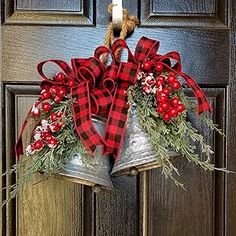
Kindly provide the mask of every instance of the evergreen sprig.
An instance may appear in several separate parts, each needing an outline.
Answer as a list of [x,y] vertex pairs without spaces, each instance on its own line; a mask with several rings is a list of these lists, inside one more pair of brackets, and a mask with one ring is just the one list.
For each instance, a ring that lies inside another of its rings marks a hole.
[[[40,152],[36,152],[32,155],[22,155],[21,159],[17,162],[9,172],[4,174],[10,174],[15,173],[17,177],[16,183],[8,187],[10,190],[10,194],[4,204],[8,201],[15,197],[21,188],[28,182],[29,182],[36,173],[42,173],[45,179],[60,172],[61,169],[65,168],[68,163],[75,155],[79,153],[83,157],[82,160],[86,165],[90,165],[91,156],[76,134],[73,119],[72,112],[72,108],[73,100],[67,99],[58,105],[54,106],[50,114],[47,114],[47,116],[41,116],[40,119],[46,118],[52,113],[59,112],[63,112],[64,116],[62,118],[63,128],[58,132],[57,132],[55,137],[59,140],[59,145],[54,148],[47,147],[45,146]],[[30,117],[26,118],[30,120]]]
[[[192,162],[199,166],[205,170],[221,170],[225,171],[225,169],[216,168],[212,162],[211,164],[211,156],[213,152],[210,145],[205,142],[204,138],[193,125],[191,122],[187,121],[187,113],[186,111],[182,113],[175,119],[168,123],[164,122],[156,111],[153,105],[156,103],[152,95],[144,95],[141,90],[140,86],[137,85],[131,86],[128,91],[128,102],[135,107],[138,119],[143,131],[147,133],[151,144],[157,154],[158,162],[160,162],[164,176],[173,180],[176,185],[184,188],[184,185],[177,180],[176,175],[178,176],[179,172],[168,155],[168,150],[172,150],[180,154],[190,162]],[[177,92],[181,101],[185,106],[187,111],[195,111],[196,107],[195,103],[193,102],[185,95],[182,89]],[[206,126],[222,135],[223,133],[213,122],[213,121],[204,115],[199,116],[201,122],[203,122]],[[196,151],[198,146],[200,149],[202,154],[201,158]]]

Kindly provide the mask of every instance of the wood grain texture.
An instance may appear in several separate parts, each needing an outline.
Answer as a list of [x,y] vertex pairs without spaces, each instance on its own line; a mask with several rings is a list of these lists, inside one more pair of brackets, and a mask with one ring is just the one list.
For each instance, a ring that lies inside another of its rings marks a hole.
[[[185,184],[187,191],[177,188],[171,180],[166,180],[161,174],[161,170],[160,169],[149,171],[149,218],[149,231],[148,235],[166,235],[170,236],[187,235],[195,236],[202,235],[223,235],[224,233],[222,226],[224,222],[224,204],[223,199],[225,188],[223,181],[219,186],[219,179],[223,179],[223,175],[209,172],[206,172],[185,160],[181,159],[173,163],[178,169],[181,174],[180,181]],[[190,120],[194,123],[196,128],[204,135],[206,142],[210,144],[215,152],[215,154],[212,158],[212,161],[218,166],[224,167],[224,149],[218,147],[222,147],[223,138],[218,136],[217,135],[218,143],[221,142],[221,146],[216,146],[216,143],[213,132],[204,125],[198,122],[194,116],[190,116]],[[224,89],[209,89],[205,91],[213,104],[214,110],[218,107],[219,109],[212,117],[216,116],[215,122],[219,123],[222,128],[225,124],[224,117],[225,108],[224,104],[225,102]],[[200,158],[204,158],[203,154],[199,153]],[[152,209],[158,209],[156,211]]]
[[[75,28],[69,27],[63,28],[31,27],[27,27],[13,26],[15,27],[3,26],[3,38],[4,42],[3,49],[3,81],[39,81],[39,77],[35,69],[37,64],[41,61],[51,58],[58,58],[69,62],[71,58],[82,57],[87,57],[93,55],[93,50],[99,45],[103,43],[103,38],[105,34],[105,28]],[[220,30],[216,31],[212,30],[211,32],[201,30],[197,31],[185,30],[175,30],[145,29],[145,36],[161,41],[160,49],[160,53],[166,53],[173,50],[179,51],[183,62],[183,69],[197,80],[200,84],[226,84],[229,82],[227,61],[229,56],[228,39],[229,36],[227,31]],[[143,28],[138,28],[132,36],[127,41],[133,51],[139,38],[143,36]],[[58,33],[61,36],[57,37]],[[84,38],[89,39],[84,41]]]
[[[55,178],[44,180],[42,175],[38,175],[26,185],[19,194],[16,203],[13,201],[7,205],[7,222],[6,235],[12,235],[16,233],[19,235],[36,235],[82,235],[82,224],[84,223],[82,218],[83,210],[83,193],[82,188],[80,185],[60,180]],[[31,86],[10,85],[6,87],[7,91],[6,104],[6,137],[10,137],[6,141],[6,167],[8,171],[14,163],[14,158],[12,150],[16,137],[13,126],[19,133],[20,126],[23,122],[30,106],[36,98],[33,94],[38,91],[38,87]],[[24,134],[24,140],[29,139],[32,127],[29,126]],[[14,179],[9,176],[7,178],[7,186],[13,184]],[[76,225],[78,227],[70,227]]]
[[136,177],[116,177],[112,179],[115,188],[110,192],[104,192],[96,197],[96,235],[103,236],[121,236],[119,235],[134,236],[139,235],[139,224],[138,220],[139,214],[138,191],[138,185]]
[[152,3],[152,13],[155,14],[171,14],[178,15],[176,14],[185,15],[189,15],[194,14],[199,15],[197,14],[203,15],[207,15],[214,14],[215,12],[215,0],[194,0],[196,1],[190,0],[164,0],[166,1],[160,0],[153,0]]
[[[2,235],[38,235],[42,236],[55,235],[94,235],[101,236],[105,235],[179,236],[212,235],[236,236],[236,175],[230,174],[225,176],[218,172],[214,173],[203,172],[192,164],[179,159],[176,164],[182,173],[180,179],[186,184],[187,192],[178,189],[169,181],[164,179],[159,169],[144,173],[134,178],[124,177],[114,178],[115,191],[103,192],[96,196],[89,187],[82,187],[54,178],[33,186],[32,192],[29,185],[24,188],[17,200],[10,203],[2,209]],[[236,15],[236,2],[232,0],[191,0],[181,1],[142,0],[138,1],[128,0],[123,2],[131,14],[139,16],[141,24],[127,41],[133,51],[139,37],[144,35],[161,41],[160,54],[175,50],[180,52],[183,64],[183,70],[197,80],[203,87],[207,87],[207,93],[214,105],[215,110],[212,116],[219,125],[226,128],[227,139],[225,140],[218,136],[214,137],[207,129],[204,133],[209,143],[214,144],[215,152],[213,158],[218,166],[226,166],[230,169],[236,171],[236,130],[235,126],[236,116],[236,73],[235,69]],[[18,1],[18,11],[14,6],[14,1],[4,0],[4,14],[1,38],[2,62],[2,79],[3,83],[1,92],[3,108],[0,123],[2,122],[2,134],[0,138],[2,150],[1,164],[4,172],[14,163],[13,150],[17,131],[29,104],[35,99],[40,79],[35,68],[39,61],[51,58],[63,59],[70,63],[70,58],[91,56],[95,48],[103,43],[106,27],[110,17],[107,11],[108,0],[81,0],[84,5],[80,12],[74,12],[77,0],[73,0],[65,6],[66,0],[60,1],[49,0],[45,2],[36,0]],[[15,182],[14,176],[1,179],[3,185]],[[46,71],[53,75],[58,69],[48,67]],[[199,129],[204,130],[204,126],[194,122]],[[42,178],[37,176],[32,183]],[[5,200],[5,191],[2,196]]]
[[62,0],[58,1],[38,0],[26,0],[28,1],[23,0],[14,1],[16,2],[16,9],[18,10],[22,10],[41,11],[73,11],[80,12],[82,8],[83,1],[81,0]]
[[[93,0],[82,0],[80,1],[74,0],[69,4],[65,4],[69,2],[67,1],[21,1],[17,1],[16,5],[14,1],[6,0],[4,2],[5,15],[4,13],[4,24],[17,24],[40,25],[81,25],[94,26],[95,22],[95,16],[96,12],[94,8]],[[75,3],[79,1],[79,6]],[[21,9],[17,9],[18,5]],[[51,9],[56,7],[58,9]]]
[[[230,33],[231,35],[230,42],[231,40],[231,50],[230,57],[231,55],[230,66],[230,83],[228,89],[228,99],[227,103],[228,107],[227,116],[227,120],[228,124],[227,129],[227,151],[226,149],[227,162],[226,163],[228,168],[236,172],[236,127],[235,123],[236,117],[236,2],[231,0],[231,17],[232,15],[231,29]],[[227,190],[225,202],[226,206],[226,232],[228,236],[234,236],[236,233],[236,223],[235,225],[236,217],[236,175],[232,174],[227,176]]]
[[184,0],[179,1],[175,0],[174,1],[150,0],[141,0],[140,9],[140,18],[141,26],[175,27],[200,28],[225,28],[229,27],[228,23],[227,14],[228,9],[227,4],[228,0],[221,0],[217,1],[213,0],[206,1]]

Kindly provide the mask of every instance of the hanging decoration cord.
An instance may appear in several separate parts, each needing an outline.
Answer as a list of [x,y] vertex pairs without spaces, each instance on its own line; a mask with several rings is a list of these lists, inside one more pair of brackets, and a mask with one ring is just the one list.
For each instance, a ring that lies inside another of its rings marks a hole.
[[[139,21],[137,17],[135,16],[131,16],[130,17],[129,12],[127,9],[123,9],[123,19],[121,23],[121,28],[120,33],[118,38],[121,39],[125,39],[128,34],[132,32],[139,23]],[[113,22],[110,22],[108,26],[105,38],[105,43],[104,41],[105,46],[109,48],[112,44],[115,38],[114,35]],[[111,15],[112,13],[112,9],[114,5],[113,4],[109,4],[108,7],[108,11]],[[116,58],[119,58],[121,53],[121,50],[120,50],[115,54]],[[105,63],[107,59],[107,57],[106,56],[104,59]]]

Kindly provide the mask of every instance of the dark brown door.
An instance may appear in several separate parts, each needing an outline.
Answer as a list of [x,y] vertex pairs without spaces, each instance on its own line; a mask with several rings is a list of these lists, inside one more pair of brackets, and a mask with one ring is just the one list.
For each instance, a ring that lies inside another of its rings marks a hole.
[[[123,177],[113,178],[115,187],[113,191],[95,195],[90,188],[56,179],[47,180],[34,185],[27,185],[20,193],[18,198],[2,209],[2,235],[39,236],[67,236],[71,235],[126,236],[202,236],[219,235],[236,236],[236,175],[205,172],[188,162],[181,160],[176,163],[181,173],[181,179],[185,184],[187,191],[180,190],[170,181],[163,178],[160,169],[145,172],[135,177]],[[18,132],[29,107],[37,97],[40,78],[35,69],[38,62],[50,58],[57,58],[69,61],[70,58],[90,56],[97,45],[102,44],[109,19],[106,9],[110,1],[94,0],[65,0],[61,1],[51,0],[46,1],[32,0],[2,0],[2,31],[1,40],[2,58],[1,115],[2,133],[1,137],[2,145],[1,159],[3,171],[8,170],[14,162],[13,146]],[[213,118],[227,134],[226,139],[207,131],[204,135],[216,152],[212,157],[217,166],[224,166],[236,172],[236,81],[235,64],[236,2],[232,0],[130,0],[123,1],[125,6],[140,19],[140,25],[127,41],[132,50],[140,37],[144,35],[161,41],[161,54],[175,49],[181,53],[184,70],[195,78],[206,92],[214,107]],[[3,177],[3,187],[15,178]],[[196,123],[200,130],[205,128]],[[34,179],[31,183],[39,179]]]

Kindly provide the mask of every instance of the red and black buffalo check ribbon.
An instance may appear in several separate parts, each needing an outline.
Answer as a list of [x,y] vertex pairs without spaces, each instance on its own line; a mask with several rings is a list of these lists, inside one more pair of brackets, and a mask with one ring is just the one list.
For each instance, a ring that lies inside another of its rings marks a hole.
[[[75,80],[75,86],[67,89],[71,89],[71,97],[76,101],[72,106],[74,122],[77,133],[80,139],[91,154],[92,155],[97,145],[104,145],[104,139],[99,135],[92,122],[92,114],[103,115],[107,114],[112,101],[112,97],[109,86],[112,84],[107,82],[112,79],[104,78],[104,66],[102,62],[94,57],[86,59],[72,59],[71,62],[72,66],[70,66],[65,62],[61,60],[47,60],[39,63],[37,68],[39,73],[44,80],[41,83],[41,87],[57,85],[62,86],[61,82],[56,82],[46,76],[43,70],[44,65],[50,63],[56,64],[66,75],[70,79]],[[15,149],[17,158],[23,153],[22,140],[22,134],[27,124],[27,118],[22,127]],[[64,83],[63,86],[68,87]]]
[[[139,68],[139,64],[135,62],[133,55],[124,40],[116,40],[112,46],[110,50],[105,47],[100,47],[96,49],[95,54],[95,58],[100,58],[104,54],[110,54],[112,58],[112,63],[106,69],[105,76],[103,77],[112,79],[111,81],[115,82],[115,87],[112,87],[113,97],[112,103],[106,124],[105,131],[105,139],[106,145],[104,145],[104,154],[112,154],[116,160],[119,156],[120,148],[122,144],[125,132],[125,127],[127,119],[127,115],[129,108],[127,97],[126,93],[129,86],[136,83],[137,75]],[[121,62],[117,61],[115,57],[116,53],[120,48],[128,50],[128,62]]]
[[[175,51],[170,52],[164,55],[158,55],[157,53],[159,46],[159,42],[145,37],[142,37],[139,41],[136,47],[134,56],[137,62],[142,62],[146,59],[152,60],[154,64],[157,63],[162,63],[165,69],[166,69],[173,72],[174,74],[178,75],[184,79],[188,85],[192,90],[196,98],[198,104],[197,109],[198,114],[201,114],[203,112],[207,111],[211,111],[211,107],[207,99],[205,94],[202,90],[198,85],[194,79],[193,79],[188,75],[183,72],[182,71],[182,67],[179,53]],[[173,63],[173,67],[168,63],[167,62]]]
[[[141,64],[146,60],[150,60],[154,63],[162,63],[165,68],[173,73],[182,77],[193,91],[198,103],[198,114],[207,111],[211,111],[211,107],[204,93],[194,80],[182,71],[179,52],[170,52],[164,55],[157,55],[160,43],[158,41],[143,37],[137,43],[134,56],[124,40],[119,39],[114,42],[110,50],[102,45],[96,49],[93,57],[86,59],[71,59],[71,66],[61,60],[49,60],[39,63],[38,68],[38,72],[44,79],[41,84],[42,88],[45,84],[49,86],[61,84],[48,78],[43,71],[43,66],[49,62],[55,64],[71,79],[75,80],[75,85],[71,90],[71,97],[76,101],[73,105],[73,110],[74,122],[77,133],[85,146],[89,150],[92,155],[97,145],[104,145],[104,154],[114,154],[115,159],[118,159],[125,132],[125,128],[129,106],[126,93],[129,86],[136,83],[137,77]],[[92,122],[92,114],[98,114],[104,116],[108,116],[106,125],[104,138],[99,135]],[[24,123],[18,140],[16,146],[16,153],[17,157],[23,153],[22,142],[22,134],[27,123],[27,118]],[[127,62],[121,62],[116,58],[117,50],[121,49],[127,49],[128,53],[128,58]],[[101,57],[109,53],[112,59],[112,63],[105,68],[104,64],[101,61]]]
[[[117,72],[112,75],[115,78],[113,80],[117,82],[114,94],[112,105],[109,114],[106,126],[105,138],[106,144],[103,151],[107,154],[111,153],[114,155],[115,159],[119,159],[119,154],[120,148],[122,144],[125,132],[125,125],[127,120],[127,116],[129,105],[127,100],[127,96],[126,92],[129,86],[136,83],[137,75],[139,71],[141,64],[146,60],[150,60],[154,63],[161,62],[166,69],[171,71],[185,79],[187,83],[194,93],[198,103],[198,114],[199,114],[205,111],[211,111],[211,107],[207,100],[206,96],[202,90],[192,78],[186,74],[182,72],[181,67],[180,57],[178,52],[170,52],[162,56],[157,54],[158,49],[160,44],[158,41],[144,37],[142,37],[136,46],[134,56],[131,52],[125,41],[121,39],[116,40],[113,45],[111,49],[115,63],[112,64],[118,64],[118,68]],[[119,62],[115,59],[116,51],[120,49],[128,49],[128,62]],[[168,62],[173,63],[174,60],[174,64],[172,67]]]

